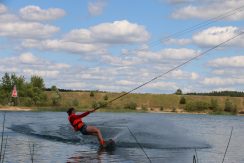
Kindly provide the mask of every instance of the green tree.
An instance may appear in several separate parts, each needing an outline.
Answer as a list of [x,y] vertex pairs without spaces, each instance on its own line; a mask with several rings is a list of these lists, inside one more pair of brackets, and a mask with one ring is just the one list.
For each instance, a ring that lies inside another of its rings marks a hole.
[[11,81],[11,78],[9,74],[7,73],[6,72],[2,78],[1,87],[4,92],[4,93],[9,92],[11,92],[13,85]]
[[47,97],[44,91],[45,90],[45,86],[43,78],[39,76],[33,75],[35,76],[31,76],[30,83],[30,88],[31,88],[33,92],[32,93],[32,99],[35,105],[44,105],[46,103],[47,99]]
[[51,88],[51,91],[57,91],[58,89],[54,84]]
[[55,106],[59,106],[61,104],[61,100],[62,98],[60,93],[57,87],[56,86],[52,86],[52,97],[51,95],[52,105]]
[[35,76],[31,76],[31,85],[32,83],[33,87],[36,87],[42,90],[45,89],[45,86],[43,78],[39,76],[33,75]]
[[72,105],[75,106],[79,106],[79,101],[77,99],[73,99],[72,101]]
[[211,99],[209,108],[212,110],[214,111],[212,112],[216,112],[220,111],[220,109],[217,99]]
[[175,93],[177,95],[182,95],[182,90],[181,89],[177,89]]
[[106,101],[108,100],[108,96],[106,95],[102,98]]
[[183,95],[180,99],[179,103],[182,104],[186,104],[186,100],[184,96]]
[[225,102],[225,106],[224,111],[234,113],[232,114],[236,114],[238,111],[237,106],[232,103],[229,99],[226,99]]
[[225,106],[224,111],[229,112],[231,112],[233,108],[233,105],[229,99],[226,99],[225,102]]
[[95,95],[93,91],[90,92],[90,97],[94,97]]
[[130,102],[124,105],[124,107],[125,109],[136,110],[137,104],[134,102]]
[[0,100],[1,104],[5,105],[9,103],[11,101],[9,101],[11,94],[12,87],[11,78],[9,74],[7,73],[6,72],[2,78],[0,88]]
[[18,101],[19,100],[11,98],[11,93],[14,86],[16,86],[18,92],[18,96],[20,97],[24,97],[25,96],[26,84],[25,80],[23,76],[17,76],[13,73],[11,74],[7,73],[6,72],[2,78],[0,86],[0,103],[2,104],[6,104],[10,102],[15,102],[16,105]]
[[189,111],[203,111],[209,109],[209,103],[202,101],[194,101],[192,102],[188,102],[185,107],[186,110]]

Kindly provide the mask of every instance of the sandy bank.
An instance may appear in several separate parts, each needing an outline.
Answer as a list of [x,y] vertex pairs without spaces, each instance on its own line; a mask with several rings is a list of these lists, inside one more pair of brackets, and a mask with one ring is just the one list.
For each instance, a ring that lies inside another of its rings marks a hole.
[[31,111],[32,109],[31,108],[21,107],[16,107],[10,106],[12,107],[0,107],[0,111]]

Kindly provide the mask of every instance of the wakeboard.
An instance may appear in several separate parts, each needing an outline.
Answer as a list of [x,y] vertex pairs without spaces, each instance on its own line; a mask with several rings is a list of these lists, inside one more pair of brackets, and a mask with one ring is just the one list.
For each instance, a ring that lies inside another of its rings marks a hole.
[[110,139],[106,141],[105,140],[105,145],[103,146],[100,147],[107,150],[111,150],[115,149],[116,145],[114,140]]

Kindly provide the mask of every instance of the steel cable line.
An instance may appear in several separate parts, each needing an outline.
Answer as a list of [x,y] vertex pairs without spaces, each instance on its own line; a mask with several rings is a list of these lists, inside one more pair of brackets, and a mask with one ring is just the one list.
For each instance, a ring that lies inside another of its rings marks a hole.
[[[174,37],[178,37],[193,31],[199,30],[204,27],[211,24],[219,21],[222,20],[227,17],[231,16],[240,12],[243,12],[244,8],[244,5],[237,8],[230,10],[229,11],[225,13],[212,18],[208,19],[207,20],[192,26],[186,28],[182,30],[180,30],[176,32],[166,36],[160,39],[153,41],[152,41],[147,44],[151,47],[155,47],[159,45],[160,45],[161,42],[164,42],[169,40]],[[134,53],[140,51],[148,49],[146,48],[139,48],[141,49],[136,49],[135,48]]]
[[141,149],[149,161],[151,163],[152,162],[150,158],[145,151],[143,147],[139,142],[136,137],[133,133],[127,125],[127,127],[130,133],[133,137],[138,145]]
[[[233,15],[240,12],[243,12],[244,8],[244,4],[243,6],[236,8],[218,16],[214,17],[200,23],[190,27],[188,27],[184,29],[169,35],[164,37],[163,38],[150,43],[149,44],[150,47],[155,47],[161,43],[162,42],[168,41],[172,38],[174,37],[178,37],[190,32],[192,32],[198,30],[199,30],[204,27],[211,24],[219,21],[225,18]],[[140,49],[134,51],[140,51],[148,49],[146,48],[142,48]]]
[[105,104],[102,105],[95,108],[93,109],[96,110],[97,110],[101,108],[106,106],[106,105],[111,103],[128,94],[135,91],[136,90],[146,85],[159,78],[160,78],[165,75],[181,67],[198,58],[219,47],[222,45],[223,45],[236,38],[244,34],[244,32],[242,31],[240,32],[236,35],[213,47],[205,51],[194,57],[193,57],[190,59],[184,62],[179,65],[174,67],[163,73],[144,83],[138,86],[127,92],[126,92],[111,100]]
[[218,16],[212,18],[200,23],[190,27],[184,29],[180,31],[174,33],[167,36],[162,39],[163,42],[163,40],[165,41],[169,40],[171,37],[175,36],[177,37],[185,34],[186,33],[194,31],[208,25],[223,19],[227,17],[231,16],[235,14],[243,11],[244,10],[244,6],[243,6],[236,8],[225,13]]
[[232,126],[230,135],[226,149],[224,155],[222,162],[223,163],[224,163],[225,157],[230,143],[233,131],[233,126]]

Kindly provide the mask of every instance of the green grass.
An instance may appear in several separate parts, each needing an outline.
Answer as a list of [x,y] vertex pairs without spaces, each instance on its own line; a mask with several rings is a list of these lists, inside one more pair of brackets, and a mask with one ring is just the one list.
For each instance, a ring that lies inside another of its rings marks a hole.
[[220,111],[218,112],[209,112],[210,115],[236,115],[230,112]]
[[[152,110],[160,111],[160,108],[164,108],[161,111],[171,112],[172,110],[179,111],[183,111],[187,103],[197,101],[201,101],[206,103],[210,103],[211,99],[216,99],[220,108],[221,108],[219,113],[213,113],[209,110],[205,111],[205,113],[216,114],[227,114],[221,112],[224,110],[225,100],[228,99],[235,105],[237,106],[238,111],[244,111],[244,98],[242,97],[213,96],[200,96],[186,95],[164,94],[139,94],[133,93],[125,96],[115,101],[111,104],[105,108],[98,109],[99,111],[110,112],[144,112]],[[51,98],[52,94],[51,92],[46,92],[48,98],[47,102],[44,107],[34,107],[32,111],[57,111],[61,112],[65,111],[70,107],[75,107],[79,111],[83,111],[87,110],[92,109],[92,104],[95,102],[107,102],[117,97],[124,93],[113,93],[95,92],[93,97],[90,96],[90,92],[60,92],[61,96],[61,100],[59,106],[52,106]],[[123,108],[131,102],[136,103],[138,108],[143,108],[140,110],[132,110]],[[179,102],[182,95],[186,100],[186,104],[180,104]],[[108,96],[108,100],[104,100],[104,96]]]
[[[180,104],[179,103],[181,96],[182,95],[166,94],[128,94],[128,95],[121,98],[116,101],[115,101],[108,107],[114,109],[106,109],[109,110],[116,110],[116,108],[119,110],[123,109],[124,106],[130,102],[135,102],[137,105],[137,107],[150,108],[159,108],[163,107],[165,111],[169,111],[175,108],[182,108],[185,106]],[[93,102],[104,101],[104,96],[107,95],[108,97],[108,101],[122,94],[123,93],[106,93],[96,92],[94,93],[94,97],[90,97],[90,92],[61,92],[62,99],[61,104],[61,106],[66,107],[74,106],[72,104],[72,103],[75,99],[78,101],[80,109],[84,109],[91,108]],[[225,102],[225,101],[228,97],[233,104],[237,106],[238,110],[243,110],[244,106],[244,98],[242,97],[237,97],[215,96],[201,96],[183,95],[185,98],[187,103],[191,101],[202,101],[208,103],[210,103],[211,99],[215,99],[217,100],[220,107],[220,108],[224,108]]]

